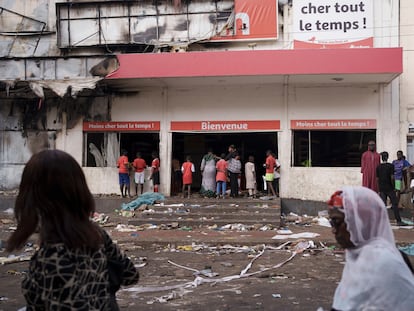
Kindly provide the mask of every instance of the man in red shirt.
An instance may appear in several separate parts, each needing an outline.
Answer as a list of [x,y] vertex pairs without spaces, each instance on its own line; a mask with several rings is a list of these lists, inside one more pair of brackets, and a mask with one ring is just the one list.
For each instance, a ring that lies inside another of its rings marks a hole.
[[153,161],[152,159],[151,170],[151,174],[149,178],[153,180],[154,190],[154,192],[158,192],[160,183],[160,174],[159,176],[160,161],[156,152],[153,152],[152,155]]
[[128,156],[127,158],[128,153],[126,150],[122,150],[122,154],[119,158],[117,162],[117,166],[119,169],[119,183],[122,197],[126,197],[127,193],[130,198],[130,190],[129,169],[129,163]]
[[273,187],[274,173],[274,169],[276,165],[276,161],[272,154],[271,150],[269,150],[265,153],[267,157],[264,166],[266,168],[266,172],[265,177],[268,193],[269,197],[271,192],[275,198],[277,196]]
[[368,150],[363,153],[361,157],[361,164],[362,182],[362,186],[369,188],[378,193],[378,187],[376,177],[376,169],[380,164],[380,156],[376,149],[376,143],[371,139],[368,143]]
[[141,155],[140,151],[136,153],[136,158],[133,163],[133,166],[135,170],[134,178],[135,184],[136,196],[138,196],[138,183],[140,186],[140,191],[141,195],[143,193],[144,183],[144,179],[145,169],[147,165],[145,161],[141,156]]

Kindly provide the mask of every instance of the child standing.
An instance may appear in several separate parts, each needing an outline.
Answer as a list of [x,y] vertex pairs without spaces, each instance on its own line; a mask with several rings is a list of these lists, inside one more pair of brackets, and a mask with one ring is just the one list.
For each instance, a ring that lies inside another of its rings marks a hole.
[[249,161],[245,163],[245,169],[246,187],[247,191],[248,189],[249,198],[255,197],[256,195],[256,188],[257,190],[256,183],[256,174],[255,169],[254,158],[253,156],[249,156],[248,160]]
[[190,198],[191,192],[192,176],[195,171],[195,167],[193,163],[191,162],[191,158],[192,157],[188,156],[186,158],[186,162],[183,163],[181,169],[182,173],[183,187],[182,186],[183,197],[185,197],[185,189],[187,186],[187,190],[188,198]]
[[128,153],[126,150],[122,150],[122,155],[118,158],[117,165],[117,166],[119,170],[119,183],[120,187],[121,195],[124,199],[128,193],[128,197],[132,197],[130,195],[130,187],[129,170],[129,166]]
[[[216,164],[216,181],[217,185],[216,186],[216,190],[217,198],[221,198],[219,197],[225,198],[226,189],[227,171],[227,163],[224,159],[226,155],[223,152],[220,157],[220,159]],[[220,195],[220,189],[221,190],[221,194],[223,195]]]
[[140,152],[136,152],[136,157],[133,163],[133,167],[135,168],[135,177],[134,175],[135,184],[136,196],[138,196],[138,185],[140,185],[140,191],[142,196],[144,185],[144,179],[145,169],[147,166],[146,162],[141,156]]

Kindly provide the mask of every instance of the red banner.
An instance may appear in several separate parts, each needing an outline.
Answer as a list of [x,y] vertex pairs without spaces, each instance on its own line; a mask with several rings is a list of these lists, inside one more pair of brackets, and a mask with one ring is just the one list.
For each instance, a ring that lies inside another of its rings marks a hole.
[[329,129],[376,129],[376,119],[332,119],[330,120],[291,120],[290,125],[291,123],[291,129],[305,129],[310,130],[315,129],[313,130],[322,129],[322,130]]
[[278,39],[278,9],[277,0],[235,0],[235,21],[234,25],[235,29],[228,29],[228,33],[223,33],[211,39],[214,41],[221,40],[225,41],[232,40],[251,40],[256,39],[260,40],[269,39]]
[[280,130],[280,120],[272,120],[254,121],[242,120],[240,121],[176,121],[171,122],[171,131],[192,131],[215,132],[241,132],[245,131],[266,130]]
[[146,131],[160,131],[160,121],[129,121],[115,122],[111,121],[109,122],[83,122],[83,131],[88,132],[125,132]]

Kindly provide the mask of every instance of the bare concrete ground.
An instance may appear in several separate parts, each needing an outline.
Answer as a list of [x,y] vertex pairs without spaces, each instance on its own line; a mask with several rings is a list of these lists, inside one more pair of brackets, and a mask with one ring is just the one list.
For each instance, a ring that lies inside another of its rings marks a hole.
[[[277,231],[219,232],[204,227],[194,228],[190,231],[177,229],[169,230],[149,230],[134,232],[120,232],[115,229],[118,224],[127,223],[128,219],[120,216],[109,210],[104,210],[110,219],[105,228],[129,256],[138,264],[146,264],[140,268],[141,279],[136,286],[121,289],[117,295],[121,310],[204,310],[208,311],[227,310],[316,310],[320,307],[329,310],[334,292],[342,272],[344,261],[343,251],[338,248],[328,228],[315,225],[307,227],[289,224],[289,229],[295,233],[304,232],[316,232],[321,235],[311,239],[317,247],[298,254],[288,262],[276,268],[272,268],[288,259],[298,242],[303,240],[293,240],[291,244],[280,250],[272,249],[286,241],[272,240]],[[0,265],[0,310],[16,310],[25,305],[24,299],[20,291],[20,283],[29,264],[24,262]],[[399,229],[394,231],[399,244],[408,244],[413,242],[413,229]],[[12,225],[10,215],[1,214],[0,239],[7,240]],[[201,276],[206,280],[217,281],[190,286],[196,277],[193,272],[202,270],[219,274],[212,278]],[[223,277],[240,275],[249,263],[253,263],[247,273],[267,270],[252,276],[223,281]],[[259,257],[263,245],[269,246]],[[36,243],[36,236],[29,242]],[[4,252],[0,252],[0,256],[8,256]],[[28,255],[34,251],[29,249]]]

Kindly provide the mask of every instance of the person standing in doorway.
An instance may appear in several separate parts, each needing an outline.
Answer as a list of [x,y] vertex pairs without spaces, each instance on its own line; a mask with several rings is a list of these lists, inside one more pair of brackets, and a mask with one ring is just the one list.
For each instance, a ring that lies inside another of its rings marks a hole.
[[200,168],[202,176],[201,192],[210,192],[214,193],[214,192],[216,188],[216,158],[217,158],[213,153],[212,149],[209,149],[206,155],[203,156]]
[[276,161],[272,154],[271,150],[266,151],[266,161],[264,165],[265,169],[266,167],[266,171],[265,178],[269,197],[271,193],[275,197],[277,196],[273,187],[274,174],[274,170],[276,166]]
[[178,157],[174,156],[174,157],[172,160],[172,180],[173,178],[172,187],[172,193],[173,195],[177,195],[181,192],[182,174],[181,169],[180,162],[178,159]]
[[190,198],[191,194],[192,177],[194,172],[195,172],[195,167],[193,163],[191,161],[191,156],[187,156],[186,158],[186,162],[183,163],[181,168],[182,174],[183,185],[182,189],[183,197],[185,197],[185,190],[187,187],[187,197]]
[[237,150],[234,145],[230,145],[228,149],[228,153],[225,159],[227,162],[227,171],[229,175],[230,185],[230,196],[234,198],[238,196],[238,177],[241,172],[241,162],[236,160],[236,156],[237,158],[238,154]]
[[127,196],[127,193],[130,198],[130,187],[129,170],[129,166],[128,153],[126,150],[122,150],[121,155],[118,159],[117,164],[118,169],[119,167],[119,182],[121,194],[122,198]]
[[159,170],[160,168],[160,160],[159,160],[157,152],[152,152],[152,160],[153,158],[151,165],[151,174],[149,178],[151,180],[152,178],[153,183],[153,187],[154,187],[153,191],[155,192],[159,192],[160,178]]
[[226,192],[227,171],[227,163],[225,160],[226,154],[222,153],[219,160],[216,164],[216,192],[217,198],[225,198]]
[[375,141],[371,140],[368,143],[368,150],[363,153],[361,157],[361,164],[362,182],[362,186],[369,188],[378,193],[378,187],[376,177],[376,169],[380,162],[380,156],[376,149],[376,145]]
[[279,190],[280,174],[280,169],[281,165],[278,159],[277,159],[275,154],[274,153],[272,154],[275,159],[275,162],[276,164],[274,168],[274,177],[273,186],[277,197],[279,197]]
[[388,162],[389,153],[385,151],[381,153],[382,163],[377,167],[376,172],[378,184],[379,194],[385,205],[387,202],[387,198],[390,198],[391,203],[394,216],[399,226],[405,225],[401,220],[400,214],[398,208],[398,202],[395,191],[394,182],[394,165]]
[[255,166],[254,159],[253,155],[248,157],[248,162],[245,163],[245,169],[246,187],[247,191],[248,189],[248,194],[249,198],[253,198],[256,197],[257,188],[256,171]]
[[396,192],[398,205],[399,203],[401,194],[401,190],[403,186],[403,181],[404,183],[404,188],[406,189],[408,185],[407,178],[407,170],[410,165],[408,161],[406,161],[403,157],[403,153],[400,149],[397,152],[397,159],[392,162],[392,164],[394,167],[395,190]]
[[138,184],[140,187],[140,194],[142,195],[144,187],[144,183],[145,179],[144,177],[145,173],[145,169],[147,165],[145,161],[141,156],[141,152],[137,152],[136,154],[136,158],[133,162],[133,166],[135,170],[134,181],[135,179],[135,186],[136,196],[138,196]]

